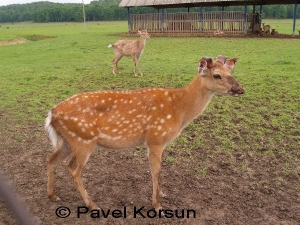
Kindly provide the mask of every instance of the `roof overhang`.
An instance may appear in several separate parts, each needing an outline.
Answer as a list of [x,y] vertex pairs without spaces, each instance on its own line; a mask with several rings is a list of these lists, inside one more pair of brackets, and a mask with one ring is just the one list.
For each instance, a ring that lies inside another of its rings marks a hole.
[[119,7],[144,7],[163,8],[161,7],[168,8],[195,7],[204,6],[202,7],[209,6],[229,6],[246,5],[244,4],[251,5],[261,5],[284,4],[293,4],[298,0],[122,0],[119,5]]

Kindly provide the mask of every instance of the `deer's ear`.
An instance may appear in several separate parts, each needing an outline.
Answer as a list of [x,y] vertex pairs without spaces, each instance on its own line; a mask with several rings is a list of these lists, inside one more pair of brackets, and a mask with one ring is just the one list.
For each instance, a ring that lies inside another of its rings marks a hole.
[[232,70],[234,68],[235,64],[239,59],[237,58],[232,58],[234,59],[227,60],[224,65],[225,68]]
[[208,68],[211,68],[213,65],[213,61],[211,57],[204,57],[201,59],[200,60],[198,64],[198,74],[201,75],[205,75]]
[[218,61],[224,64],[226,62],[227,58],[227,56],[225,56],[219,55],[218,57],[217,55],[216,61]]
[[138,29],[137,34],[141,35],[142,33],[141,29]]

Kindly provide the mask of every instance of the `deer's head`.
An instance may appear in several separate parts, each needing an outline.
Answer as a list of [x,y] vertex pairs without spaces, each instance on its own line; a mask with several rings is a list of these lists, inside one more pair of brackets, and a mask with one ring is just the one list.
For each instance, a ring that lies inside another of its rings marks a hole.
[[139,29],[137,33],[138,33],[138,36],[139,34],[141,38],[145,39],[150,38],[150,36],[147,31],[148,30],[141,30]]
[[238,96],[244,93],[245,91],[243,87],[231,76],[231,72],[239,58],[235,58],[228,60],[226,56],[218,56],[215,62],[211,57],[204,57],[199,61],[198,66],[198,72],[202,79],[206,88],[213,92],[226,95]]

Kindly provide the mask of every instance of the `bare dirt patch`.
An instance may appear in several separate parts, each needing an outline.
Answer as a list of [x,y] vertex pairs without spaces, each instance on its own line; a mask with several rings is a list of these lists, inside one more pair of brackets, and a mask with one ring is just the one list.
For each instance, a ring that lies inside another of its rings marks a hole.
[[24,38],[17,38],[13,40],[8,40],[0,41],[0,46],[13,45],[17,44],[21,44],[27,42],[28,40]]
[[36,41],[55,38],[58,36],[48,36],[35,34],[33,35],[28,35],[23,37],[19,37],[12,40],[8,40],[0,41],[0,46],[3,46],[12,45],[25,43],[29,41]]
[[[152,186],[146,152],[139,149],[129,149],[121,151],[103,150],[96,149],[83,171],[83,180],[89,193],[97,204],[105,211],[117,209],[123,212],[126,206],[126,217],[116,218],[111,217],[96,219],[87,214],[77,217],[76,211],[78,206],[84,206],[82,199],[64,165],[57,170],[56,190],[63,201],[53,202],[49,200],[46,194],[46,173],[45,160],[52,150],[43,128],[43,122],[32,122],[28,123],[12,121],[5,114],[0,112],[1,119],[0,134],[0,146],[1,168],[8,176],[9,181],[14,187],[38,224],[135,224],[175,224],[207,225],[220,224],[231,225],[235,224],[262,225],[270,224],[275,225],[291,225],[300,224],[300,181],[299,174],[283,176],[284,167],[280,166],[288,160],[279,154],[275,157],[258,158],[252,155],[249,147],[249,152],[237,152],[231,155],[221,154],[215,157],[206,149],[194,149],[192,154],[178,155],[176,163],[163,163],[161,181],[162,188],[168,196],[162,199],[162,206],[172,210],[178,210],[180,217],[182,210],[195,209],[195,216],[180,218],[144,218],[139,214],[134,219],[134,207],[140,208],[144,207],[143,214],[152,209],[151,200]],[[0,218],[1,224],[17,224],[13,214],[9,211],[4,203],[0,200]],[[56,216],[55,211],[60,206],[67,206],[72,212],[68,218],[60,218]],[[232,161],[237,162],[246,161],[248,166],[243,170],[233,165]],[[206,170],[203,174],[194,170],[200,165],[205,165]],[[169,156],[167,150],[163,157]],[[212,139],[212,146],[215,144]],[[282,181],[278,177],[283,177]]]

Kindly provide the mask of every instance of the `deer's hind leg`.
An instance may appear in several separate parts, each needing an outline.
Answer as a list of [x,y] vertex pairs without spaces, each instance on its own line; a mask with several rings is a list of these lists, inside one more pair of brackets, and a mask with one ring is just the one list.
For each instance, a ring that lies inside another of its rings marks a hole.
[[93,144],[85,145],[75,144],[72,148],[73,152],[73,156],[67,168],[73,179],[87,207],[88,207],[92,210],[94,209],[98,209],[97,205],[94,203],[88,194],[85,188],[81,179],[82,170],[88,159],[95,147],[95,144],[91,143]]
[[152,179],[153,187],[152,203],[156,211],[158,211],[163,208],[162,207],[160,203],[159,198],[164,196],[164,195],[160,187],[160,180],[161,162],[162,158],[163,146],[150,146],[148,147],[149,153],[149,161]]
[[62,140],[62,141],[54,152],[48,157],[46,161],[47,163],[47,176],[48,180],[47,187],[47,191],[48,195],[51,200],[56,201],[60,200],[60,198],[55,194],[54,189],[55,171],[56,169],[62,161],[67,160],[72,154],[71,148],[70,147],[68,143],[64,140]]
[[118,63],[121,59],[123,56],[123,55],[117,52],[115,54],[115,59],[114,57],[112,64],[113,62],[113,67],[112,71],[115,76],[117,74],[115,73],[120,73],[118,67]]

